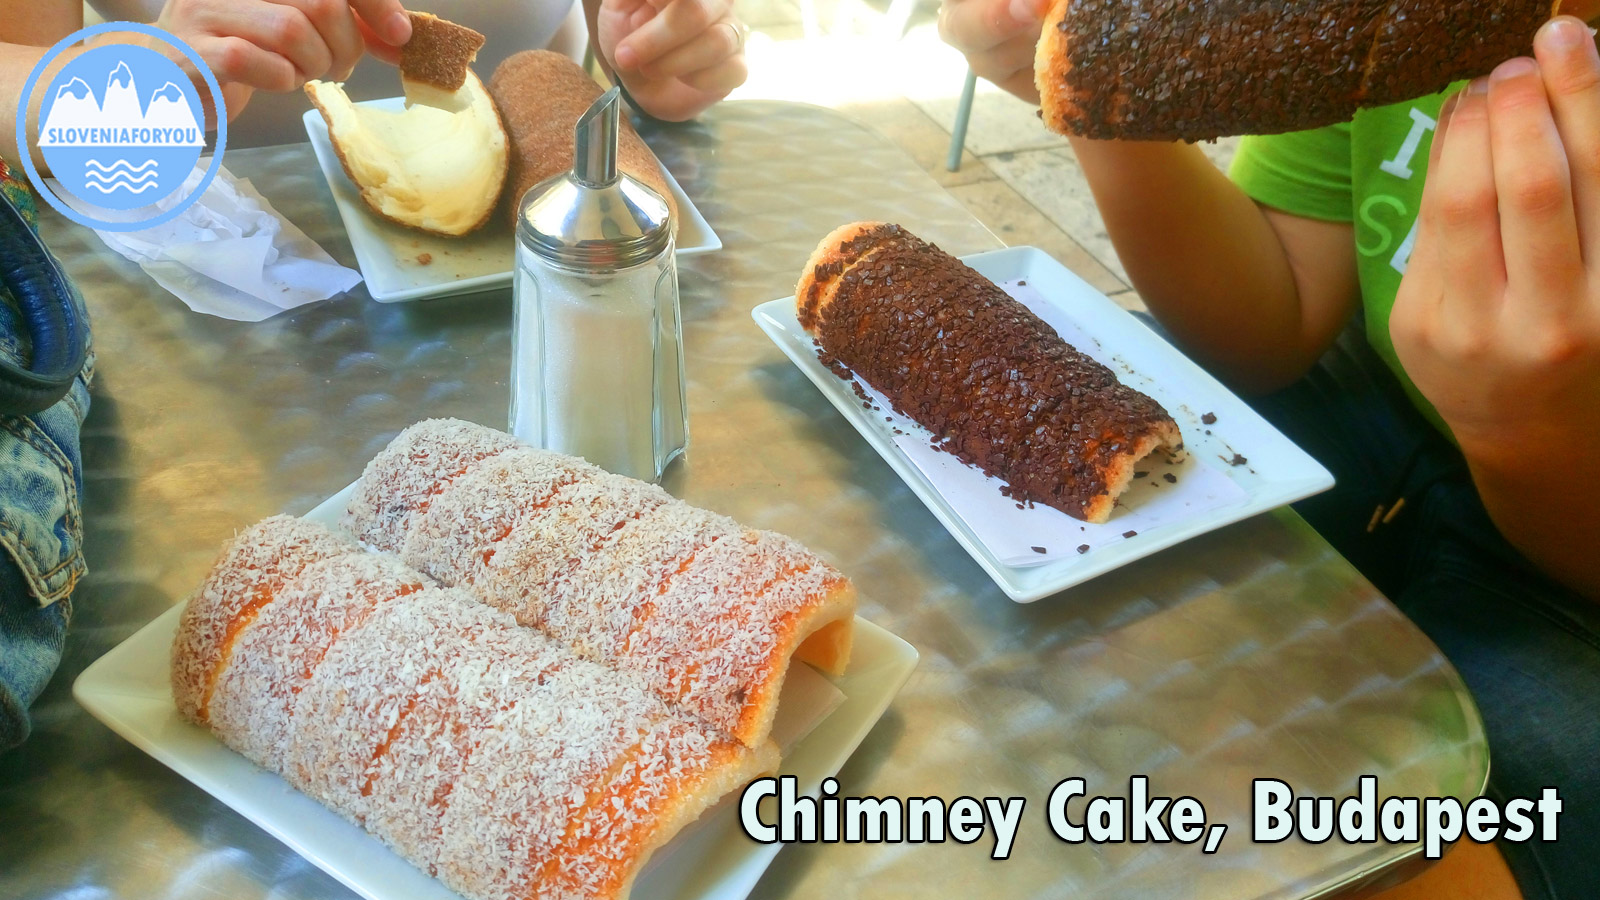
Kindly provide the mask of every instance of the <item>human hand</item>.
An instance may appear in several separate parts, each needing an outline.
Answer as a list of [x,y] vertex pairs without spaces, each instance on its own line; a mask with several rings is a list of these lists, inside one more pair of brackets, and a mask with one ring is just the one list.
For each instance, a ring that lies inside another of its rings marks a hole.
[[1408,375],[1449,424],[1470,462],[1505,469],[1527,465],[1531,455],[1546,462],[1563,447],[1586,446],[1600,429],[1600,59],[1591,30],[1576,18],[1564,17],[1545,25],[1535,40],[1535,59],[1509,60],[1450,102],[1435,137],[1415,249],[1389,322],[1396,351]]
[[944,41],[963,53],[975,74],[1036,106],[1040,99],[1034,79],[1035,53],[1048,0],[943,0],[938,21],[939,34]]
[[601,0],[596,19],[597,48],[635,101],[646,113],[663,120],[680,121],[692,118],[745,82],[748,72],[743,50],[747,29],[732,13],[732,0]]
[[167,0],[157,24],[186,42],[202,57],[221,83],[229,118],[236,116],[256,89],[279,92],[295,90],[309,79],[345,80],[366,50],[394,61],[398,58],[398,47],[410,38],[410,22],[398,0]]

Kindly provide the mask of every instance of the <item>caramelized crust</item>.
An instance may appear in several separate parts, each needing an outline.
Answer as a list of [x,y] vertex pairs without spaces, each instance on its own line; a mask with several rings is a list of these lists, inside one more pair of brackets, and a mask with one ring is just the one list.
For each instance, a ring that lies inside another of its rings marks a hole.
[[470,28],[456,24],[427,13],[409,12],[413,35],[400,51],[400,72],[405,79],[425,84],[445,92],[453,92],[462,88],[471,63],[485,42],[485,36]]
[[[531,187],[551,177],[569,171],[573,166],[574,128],[579,117],[605,92],[578,64],[558,52],[530,49],[507,58],[495,70],[488,86],[511,141],[511,163],[505,196],[513,226],[519,201]],[[618,144],[617,168],[647,185],[664,199],[676,220],[678,211],[659,164],[624,114]]]
[[1045,18],[1034,70],[1046,125],[1059,133],[1102,139],[1206,141],[1224,135],[1278,133],[1348,121],[1359,108],[1385,105],[1434,93],[1462,78],[1485,74],[1497,63],[1529,51],[1533,34],[1561,5],[1557,0],[1177,0],[1054,0]]
[[1064,343],[1052,328],[979,273],[894,224],[856,223],[831,233],[812,257],[797,287],[797,318],[819,342],[824,361],[842,375],[841,365],[866,380],[900,410],[933,433],[941,448],[1007,483],[1007,493],[1018,500],[1043,503],[1096,524],[1108,520],[1116,498],[1131,481],[1134,463],[1158,448],[1180,449],[1182,437],[1174,421],[1156,401],[1120,383],[1109,369]]

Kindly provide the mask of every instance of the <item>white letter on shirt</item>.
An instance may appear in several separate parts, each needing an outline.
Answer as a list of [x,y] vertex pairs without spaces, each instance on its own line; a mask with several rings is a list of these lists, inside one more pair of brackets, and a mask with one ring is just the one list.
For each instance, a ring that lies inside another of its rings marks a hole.
[[1408,181],[1414,173],[1410,166],[1420,146],[1422,138],[1437,127],[1437,121],[1413,107],[1409,113],[1413,121],[1413,126],[1395,157],[1380,164],[1380,170]]

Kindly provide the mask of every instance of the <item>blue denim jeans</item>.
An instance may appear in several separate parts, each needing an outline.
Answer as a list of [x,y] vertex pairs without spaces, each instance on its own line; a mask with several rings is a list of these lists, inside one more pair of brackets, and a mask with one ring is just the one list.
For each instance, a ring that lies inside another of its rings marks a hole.
[[[71,593],[86,570],[82,551],[80,427],[88,411],[93,352],[65,397],[43,412],[29,416],[0,415],[0,549],[0,673],[0,751],[23,741],[30,731],[28,709],[55,671],[71,612]],[[0,353],[25,366],[32,354],[27,331],[10,292],[0,284]],[[28,201],[9,189],[4,200],[23,207]],[[23,210],[32,222],[32,209]],[[74,301],[83,306],[74,289]]]
[[[1491,751],[1491,797],[1537,797],[1544,786],[1556,786],[1564,800],[1557,843],[1500,844],[1524,896],[1532,900],[1592,900],[1600,897],[1600,698],[1600,607],[1544,576],[1500,535],[1478,496],[1459,451],[1417,412],[1359,331],[1350,330],[1308,376],[1287,390],[1252,403],[1276,426],[1331,470],[1339,482],[1334,490],[1295,505],[1297,510],[1408,615],[1453,663],[1474,696],[1484,720]],[[1368,531],[1376,507],[1391,509],[1400,496],[1407,502],[1389,523]],[[1589,479],[1592,473],[1551,470],[1551,478]]]

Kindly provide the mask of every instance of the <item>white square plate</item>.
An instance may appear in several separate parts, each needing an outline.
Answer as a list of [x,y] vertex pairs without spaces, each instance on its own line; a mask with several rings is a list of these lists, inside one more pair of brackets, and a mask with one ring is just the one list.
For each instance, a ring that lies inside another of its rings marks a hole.
[[[1134,485],[1106,525],[1088,525],[1042,505],[1023,509],[999,493],[1002,483],[930,446],[930,433],[894,411],[885,399],[862,381],[865,399],[819,361],[815,344],[796,320],[793,297],[771,301],[755,308],[754,320],[863,436],[1012,600],[1029,603],[1188,539],[1331,488],[1332,476],[1220,383],[1128,313],[1039,249],[1017,247],[964,257],[965,263],[1006,289],[1062,334],[1063,338],[1117,372],[1120,380],[1158,400],[1181,426],[1188,455],[1173,486],[1157,479],[1166,465],[1150,460],[1151,475]],[[1041,544],[1039,560],[1028,565],[1029,544]]]
[[[379,840],[220,743],[207,730],[185,721],[175,709],[169,682],[169,649],[184,604],[179,603],[88,667],[74,683],[74,696],[90,713],[127,740],[229,806],[368,900],[460,900],[459,896],[388,849]],[[844,701],[799,741],[782,761],[780,773],[797,777],[801,789],[815,796],[823,779],[837,773],[888,706],[915,667],[919,654],[910,644],[865,620],[856,618],[853,655],[847,673],[835,681]],[[762,845],[748,838],[738,825],[736,793],[732,802],[721,802],[654,855],[634,885],[633,896],[653,900],[743,900],[783,845]],[[306,518],[336,527],[350,488],[310,512]]]
[[[396,225],[373,214],[345,173],[331,145],[325,120],[314,108],[302,115],[306,132],[339,211],[370,295],[379,302],[398,302],[485,291],[511,285],[514,237],[499,210],[481,230],[460,238],[433,235]],[[721,241],[669,171],[661,167],[679,214],[676,251],[684,256],[721,250]],[[404,109],[404,98],[394,97],[357,104],[392,111]]]

